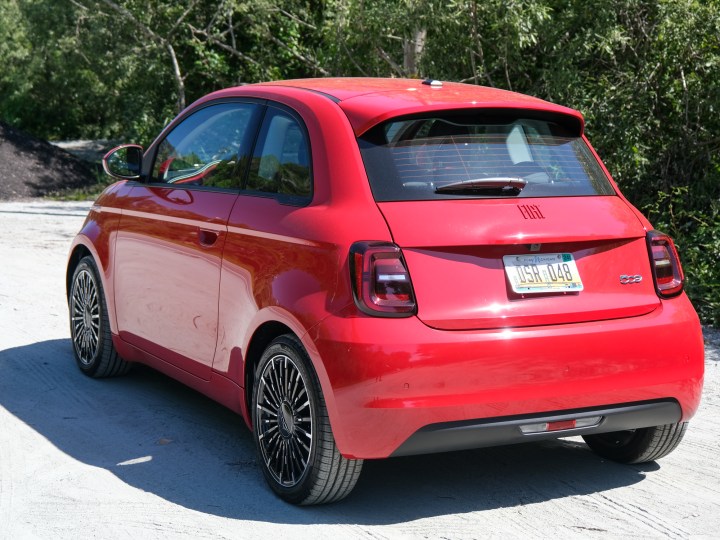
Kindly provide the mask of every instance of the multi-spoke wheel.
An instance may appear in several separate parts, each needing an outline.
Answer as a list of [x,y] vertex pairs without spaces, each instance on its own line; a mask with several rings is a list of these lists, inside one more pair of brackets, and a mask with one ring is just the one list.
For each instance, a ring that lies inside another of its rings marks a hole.
[[660,459],[674,450],[682,439],[687,428],[687,422],[600,434],[583,436],[584,440],[593,451],[599,455],[611,460],[623,463],[643,463]]
[[70,328],[74,354],[79,367],[86,374],[93,377],[103,377],[125,374],[130,365],[119,357],[112,343],[104,294],[95,263],[91,257],[84,257],[74,271],[69,296]]
[[346,459],[338,452],[330,427],[322,392],[306,352],[294,336],[286,335],[275,339],[265,351],[257,367],[253,392],[253,413],[254,435],[264,475],[273,490],[285,500],[297,504],[318,504],[336,501],[348,495],[357,481],[362,467],[362,460]]
[[100,314],[98,290],[94,279],[87,268],[83,268],[76,275],[71,302],[71,319],[73,340],[78,360],[85,366],[91,364],[97,353],[99,340],[100,322]]

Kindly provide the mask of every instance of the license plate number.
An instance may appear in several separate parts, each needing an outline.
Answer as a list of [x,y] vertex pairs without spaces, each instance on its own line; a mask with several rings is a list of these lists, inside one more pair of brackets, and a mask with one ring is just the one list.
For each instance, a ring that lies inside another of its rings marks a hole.
[[568,253],[548,253],[544,254],[522,255],[510,255],[502,257],[506,274],[514,292],[519,293],[577,292],[583,291],[583,284],[572,254]]

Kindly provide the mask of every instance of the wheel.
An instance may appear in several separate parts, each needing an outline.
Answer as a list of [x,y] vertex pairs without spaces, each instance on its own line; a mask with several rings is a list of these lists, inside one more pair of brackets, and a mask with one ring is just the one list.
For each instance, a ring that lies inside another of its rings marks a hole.
[[687,428],[687,422],[673,424],[593,435],[587,435],[583,437],[588,446],[597,454],[608,459],[623,463],[643,463],[656,460],[665,456],[674,450],[682,439]]
[[74,272],[71,285],[69,299],[70,328],[74,354],[77,364],[83,373],[89,376],[98,378],[126,374],[131,365],[119,357],[112,343],[106,303],[103,288],[96,265],[92,257],[87,256],[80,261]]
[[256,370],[252,401],[253,432],[264,477],[274,492],[287,502],[304,505],[330,503],[346,497],[354,487],[361,472],[363,461],[344,458],[337,449],[319,383],[307,354],[299,341],[293,335],[284,335],[275,339],[263,353]]

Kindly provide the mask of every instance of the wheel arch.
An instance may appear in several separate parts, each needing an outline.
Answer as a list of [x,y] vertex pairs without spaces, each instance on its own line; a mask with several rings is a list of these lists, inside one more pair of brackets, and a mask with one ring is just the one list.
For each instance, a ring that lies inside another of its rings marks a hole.
[[252,431],[251,403],[254,386],[254,378],[256,367],[262,355],[265,350],[273,340],[282,335],[288,334],[297,335],[289,326],[278,321],[273,320],[262,323],[253,333],[247,345],[244,366],[243,380],[244,394],[243,404],[245,412],[244,416],[246,422]]
[[74,246],[69,256],[66,271],[66,297],[69,298],[72,280],[75,270],[82,259],[87,256],[95,257],[88,248],[88,247],[80,243]]
[[292,335],[302,344],[310,359],[312,369],[319,383],[329,410],[333,410],[330,416],[331,425],[334,416],[334,400],[324,366],[316,350],[307,333],[300,334],[289,325],[276,319],[263,322],[254,331],[246,346],[243,365],[242,382],[244,388],[243,405],[243,416],[248,425],[252,430],[251,405],[254,383],[255,370],[262,355],[273,340],[283,335]]
[[94,258],[88,247],[82,244],[78,244],[72,250],[68,259],[67,268],[65,272],[65,296],[70,297],[70,288],[72,284],[72,278],[78,265],[83,258],[89,256]]
[[[94,262],[98,272],[107,305],[110,329],[113,336],[118,334],[117,324],[115,313],[114,290],[112,286],[112,279],[109,273],[109,269],[111,262],[108,256],[103,257],[92,240],[81,232],[75,239],[71,247],[66,269],[66,297],[69,299],[70,288],[74,272],[80,262],[84,257],[88,256],[92,258]],[[103,250],[104,253],[110,250]]]

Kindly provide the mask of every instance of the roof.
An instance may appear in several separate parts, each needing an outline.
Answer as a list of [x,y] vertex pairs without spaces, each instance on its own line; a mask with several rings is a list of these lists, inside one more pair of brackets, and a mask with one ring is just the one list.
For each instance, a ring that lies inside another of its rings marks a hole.
[[373,126],[391,117],[415,114],[429,111],[476,108],[511,109],[529,109],[573,117],[581,134],[584,127],[584,119],[578,111],[523,94],[490,87],[444,81],[439,84],[428,84],[418,79],[376,78],[316,78],[268,82],[253,86],[278,86],[304,89],[323,94],[337,102],[347,115],[356,134],[360,135]]

